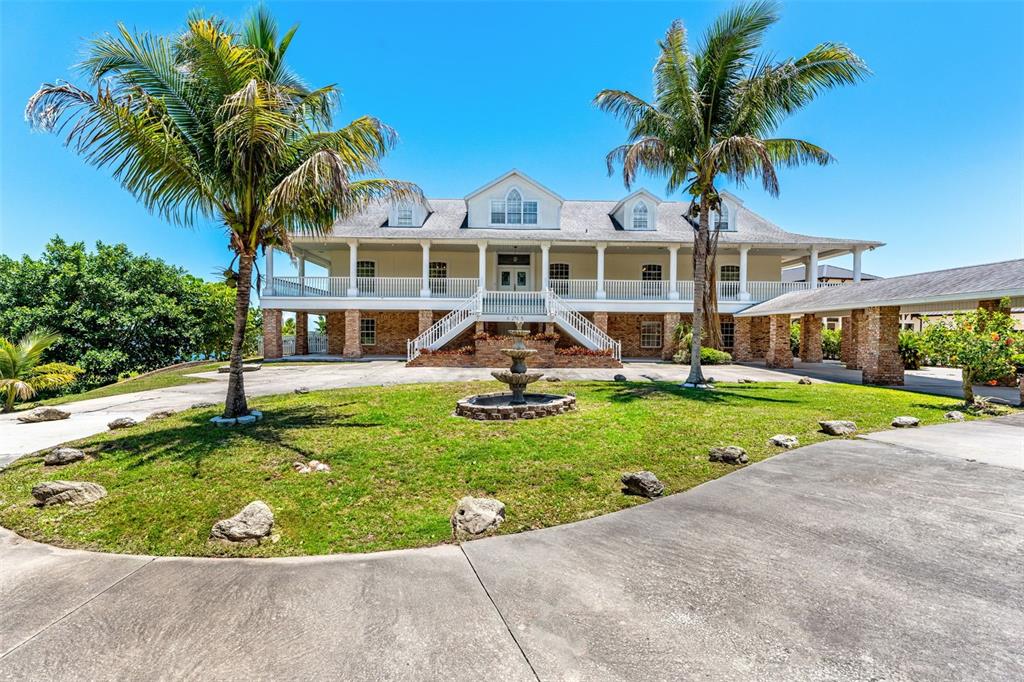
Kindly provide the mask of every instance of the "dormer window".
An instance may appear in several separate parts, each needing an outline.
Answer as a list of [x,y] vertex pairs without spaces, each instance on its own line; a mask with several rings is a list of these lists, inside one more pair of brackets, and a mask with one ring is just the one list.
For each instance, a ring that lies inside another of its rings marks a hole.
[[411,227],[413,224],[413,210],[410,208],[398,208],[396,211],[396,216],[395,225],[399,227]]
[[718,210],[715,215],[714,229],[720,231],[726,231],[730,230],[729,215],[729,208],[724,202],[720,204],[719,212]]
[[519,190],[514,188],[506,194],[505,200],[492,200],[490,206],[490,221],[492,225],[536,225],[538,221],[538,202],[534,200],[524,200]]
[[632,209],[631,224],[633,230],[646,230],[650,229],[649,212],[647,205],[643,201],[639,201]]

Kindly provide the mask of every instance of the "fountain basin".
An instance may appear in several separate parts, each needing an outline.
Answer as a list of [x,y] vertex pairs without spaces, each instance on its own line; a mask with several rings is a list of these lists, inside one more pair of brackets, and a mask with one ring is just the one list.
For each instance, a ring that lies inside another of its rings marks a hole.
[[543,418],[574,410],[576,405],[576,397],[572,395],[564,395],[537,393],[524,393],[525,404],[512,405],[513,394],[509,392],[497,392],[470,396],[457,401],[455,415],[478,420],[510,420]]

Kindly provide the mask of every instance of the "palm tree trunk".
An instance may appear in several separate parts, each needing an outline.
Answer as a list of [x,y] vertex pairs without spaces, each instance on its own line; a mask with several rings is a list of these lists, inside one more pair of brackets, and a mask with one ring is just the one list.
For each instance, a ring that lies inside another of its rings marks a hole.
[[707,252],[709,229],[709,219],[708,202],[705,197],[701,195],[700,202],[698,231],[695,236],[694,257],[694,306],[692,332],[690,373],[684,385],[700,386],[706,383],[702,371],[700,357],[702,333],[704,328],[705,306],[705,296],[707,284]]
[[8,413],[13,411],[14,404],[16,397],[15,387],[11,386],[5,392],[3,409],[2,410],[3,413]]
[[969,406],[974,403],[973,380],[973,373],[965,367],[966,368],[962,368],[962,387],[965,404]]
[[723,351],[723,345],[720,320],[718,309],[717,286],[717,267],[716,262],[720,234],[717,228],[712,233],[709,226],[709,232],[706,238],[708,243],[706,267],[707,275],[705,293],[705,327],[704,340],[708,346]]
[[239,256],[239,266],[236,296],[234,328],[230,358],[230,368],[228,388],[223,416],[229,418],[244,416],[249,412],[245,393],[242,368],[243,362],[243,353],[250,303],[251,279],[254,255],[242,252]]

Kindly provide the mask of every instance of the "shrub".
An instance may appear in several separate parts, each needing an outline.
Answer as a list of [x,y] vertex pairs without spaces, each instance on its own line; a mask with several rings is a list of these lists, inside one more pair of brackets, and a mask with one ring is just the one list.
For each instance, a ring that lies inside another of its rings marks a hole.
[[839,359],[841,355],[841,333],[839,330],[824,328],[822,330],[822,349],[824,358],[834,360]]
[[568,347],[555,349],[555,354],[561,356],[598,356],[605,357],[613,355],[611,349],[600,349],[594,350],[586,348],[582,346],[572,346]]
[[801,326],[799,322],[792,322],[790,328],[790,343],[791,353],[794,357],[799,356],[799,352],[801,331]]
[[[728,364],[732,362],[732,357],[729,353],[708,347],[701,347],[701,363],[705,365],[709,365]],[[690,360],[690,352],[689,348],[679,349],[673,358],[674,362],[680,364],[689,364]]]
[[920,333],[909,330],[902,330],[899,335],[898,343],[898,347],[904,369],[915,370],[920,368],[923,354],[922,347],[923,346]]
[[463,346],[452,349],[445,349],[431,350],[426,348],[421,350],[421,354],[427,355],[450,356],[466,356],[475,354],[475,346]]

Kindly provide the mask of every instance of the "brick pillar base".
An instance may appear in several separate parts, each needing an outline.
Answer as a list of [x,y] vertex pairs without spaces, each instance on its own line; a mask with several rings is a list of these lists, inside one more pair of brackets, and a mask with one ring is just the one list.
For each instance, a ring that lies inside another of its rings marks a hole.
[[852,322],[850,316],[845,316],[840,319],[840,323],[841,327],[840,332],[841,336],[840,347],[840,361],[848,366],[850,360],[850,356],[854,346],[854,341],[850,336],[850,328],[852,328]]
[[485,333],[485,323],[481,321],[477,321],[475,324],[474,333],[477,334],[481,334]]
[[733,359],[737,361],[750,361],[754,359],[751,347],[751,336],[752,318],[746,317],[736,317],[734,323],[734,332]]
[[774,315],[769,317],[769,335],[768,348],[766,356],[766,366],[774,368],[792,368],[794,363],[790,342],[790,315]]
[[360,311],[355,309],[349,309],[344,312],[344,321],[345,325],[344,334],[344,344],[343,355],[346,357],[362,357],[362,352],[360,342]]
[[822,334],[822,320],[812,314],[804,314],[800,322],[800,347],[799,352],[801,361],[807,363],[823,363]]
[[671,360],[674,356],[677,350],[677,345],[675,339],[675,329],[680,324],[681,318],[681,313],[671,312],[664,315],[663,332],[662,360]]
[[862,364],[863,384],[886,385],[902,385],[904,381],[904,371],[898,347],[899,325],[899,306],[894,306],[866,308],[860,336],[867,342],[859,347],[858,355]]
[[340,312],[330,312],[326,314],[328,341],[328,353],[331,355],[340,356],[344,354],[345,331],[345,313]]
[[556,324],[549,322],[544,324],[544,334],[552,334],[556,333]]
[[308,354],[308,313],[300,312],[296,312],[295,355],[304,355]]
[[433,311],[429,310],[420,310],[418,313],[418,332],[421,334],[431,327],[433,324]]
[[593,315],[593,321],[596,326],[607,334],[608,324],[608,312],[594,312]]
[[866,339],[862,335],[864,328],[864,311],[860,309],[851,310],[849,329],[849,333],[847,335],[846,325],[844,321],[843,336],[843,341],[844,349],[848,346],[848,350],[844,350],[846,357],[846,368],[856,370],[862,368],[861,353],[861,349],[866,345]]
[[263,331],[263,353],[264,359],[277,359],[283,356],[281,331],[282,323],[282,310],[265,309],[262,311]]

